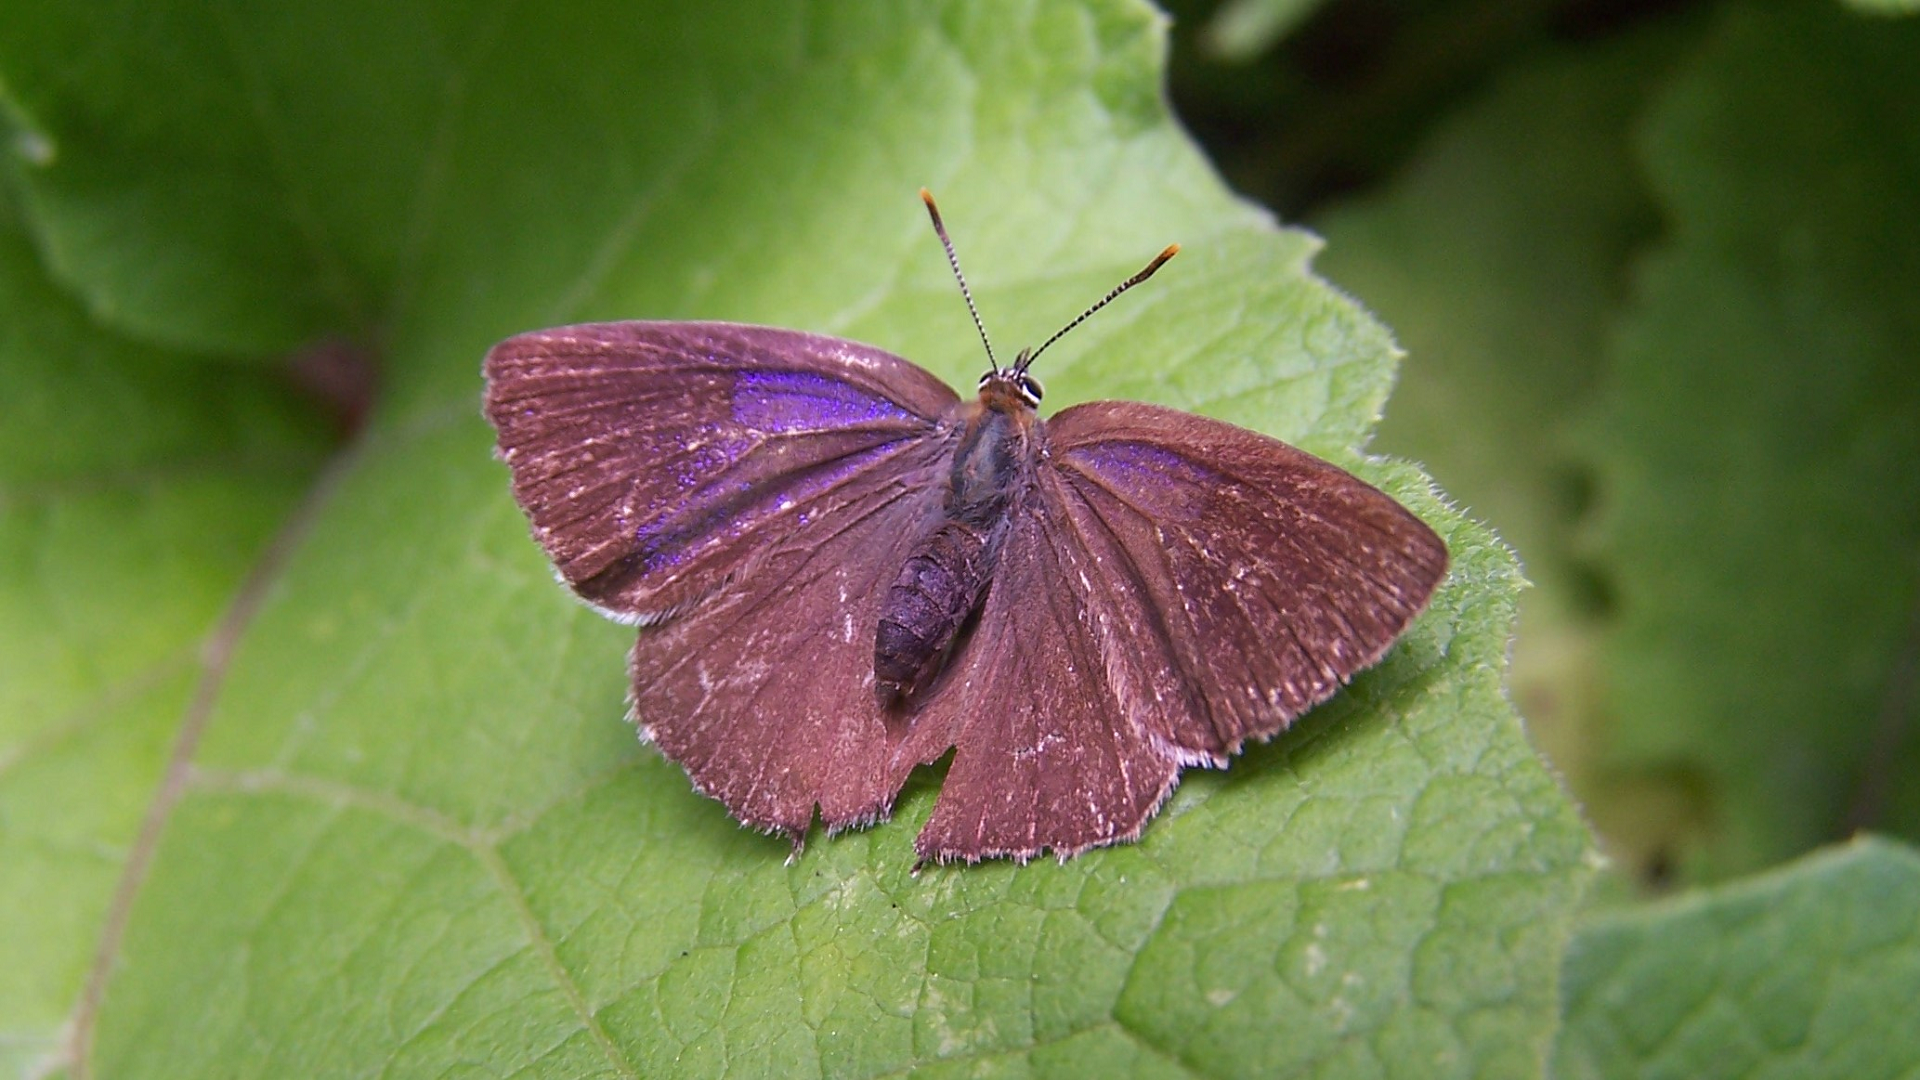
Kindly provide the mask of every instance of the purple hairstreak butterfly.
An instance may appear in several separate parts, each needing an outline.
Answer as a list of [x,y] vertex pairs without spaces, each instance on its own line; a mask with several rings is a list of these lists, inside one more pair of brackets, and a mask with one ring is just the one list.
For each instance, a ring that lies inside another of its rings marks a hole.
[[1144,403],[1097,401],[1039,418],[1041,386],[1028,369],[1049,344],[1166,263],[1173,246],[1040,346],[1001,366],[994,355],[932,197],[921,192],[991,362],[971,401],[909,361],[868,345],[792,330],[714,322],[609,322],[528,332],[500,343],[486,356],[486,408],[517,499],[562,580],[605,615],[643,627],[630,656],[632,712],[645,736],[743,824],[801,841],[817,816],[829,832],[883,820],[912,769],[954,753],[936,805],[915,846],[921,862],[1062,856],[1137,837],[1189,766],[1223,766],[1247,741],[1270,738],[1383,654],[1426,604],[1449,564],[1444,541],[1394,500],[1345,471],[1282,442],[1214,420]]

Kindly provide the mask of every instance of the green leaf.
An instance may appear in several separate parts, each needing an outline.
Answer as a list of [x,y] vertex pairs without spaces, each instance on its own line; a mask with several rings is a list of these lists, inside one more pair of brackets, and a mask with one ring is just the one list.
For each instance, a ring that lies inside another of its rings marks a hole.
[[1765,875],[1644,908],[1593,919],[1584,925],[1569,956],[1565,988],[1568,1020],[1555,1052],[1555,1075],[1572,1080],[1595,1078],[1831,1077],[1859,1080],[1910,1076],[1920,1056],[1920,1033],[1911,1022],[1913,988],[1920,985],[1920,852],[1893,842],[1868,839],[1823,851]]
[[1920,11],[1920,0],[1842,0],[1846,5],[1864,14],[1888,16],[1910,15]]
[[1685,873],[1712,877],[1765,866],[1865,824],[1920,836],[1920,740],[1899,737],[1913,706],[1900,672],[1913,666],[1920,626],[1920,372],[1911,348],[1920,333],[1920,206],[1911,197],[1920,173],[1920,23],[1869,22],[1824,5],[1727,9],[1701,53],[1663,95],[1643,134],[1643,155],[1672,221],[1672,241],[1642,269],[1638,296],[1619,332],[1607,391],[1589,423],[1604,494],[1601,545],[1618,581],[1619,621],[1609,645],[1613,764],[1697,794],[1709,831],[1674,830],[1666,839]]
[[[871,1075],[890,1073],[1471,1074],[1539,1071],[1555,1024],[1559,955],[1592,858],[1586,831],[1524,739],[1499,685],[1517,578],[1507,550],[1443,505],[1415,468],[1358,455],[1392,379],[1386,332],[1306,270],[1314,243],[1233,201],[1163,110],[1163,24],[1136,4],[832,8],[767,3],[750,8],[316,6],[223,12],[204,27],[194,5],[149,10],[139,33],[100,26],[56,3],[0,34],[0,76],[51,159],[20,162],[39,246],[66,284],[129,331],[212,349],[277,346],[319,327],[386,343],[386,397],[217,681],[203,734],[133,901],[86,1064],[106,1075],[512,1074]],[[911,784],[892,824],[815,842],[790,866],[784,844],[742,831],[635,737],[622,716],[624,631],[571,603],[528,538],[477,412],[478,357],[507,332],[592,317],[726,317],[842,333],[904,353],[960,385],[979,370],[978,345],[913,193],[923,182],[939,193],[989,324],[1004,343],[1038,340],[1172,239],[1185,245],[1177,264],[1047,354],[1050,401],[1126,395],[1191,408],[1281,435],[1357,468],[1436,523],[1452,544],[1456,568],[1430,611],[1385,662],[1282,739],[1184,784],[1140,844],[1055,863],[909,871],[938,781]],[[183,178],[218,174],[192,220],[116,208],[164,203]],[[142,280],[140,262],[201,272],[196,288]],[[100,85],[59,77],[85,58]],[[138,154],[170,147],[151,173]]]
[[200,648],[273,533],[312,480],[323,447],[319,428],[288,393],[257,374],[140,346],[101,330],[45,280],[4,191],[0,194],[0,911],[0,1075],[37,1075],[37,1063],[59,1058],[61,1030],[86,984],[115,888],[205,664]]
[[1374,448],[1422,461],[1471,514],[1485,519],[1519,552],[1534,587],[1522,597],[1509,685],[1531,734],[1568,780],[1609,841],[1621,840],[1620,820],[1639,811],[1635,801],[1614,798],[1593,766],[1595,729],[1605,713],[1598,650],[1607,610],[1578,544],[1593,478],[1567,428],[1596,390],[1611,324],[1622,301],[1631,258],[1652,235],[1656,217],[1632,160],[1629,130],[1683,38],[1673,27],[1659,26],[1593,49],[1547,52],[1519,65],[1437,130],[1399,178],[1386,190],[1336,209],[1313,223],[1330,245],[1318,268],[1392,324],[1409,354]]
[[1203,45],[1214,55],[1230,62],[1246,62],[1260,56],[1310,15],[1320,4],[1322,0],[1227,0],[1212,15],[1202,33]]

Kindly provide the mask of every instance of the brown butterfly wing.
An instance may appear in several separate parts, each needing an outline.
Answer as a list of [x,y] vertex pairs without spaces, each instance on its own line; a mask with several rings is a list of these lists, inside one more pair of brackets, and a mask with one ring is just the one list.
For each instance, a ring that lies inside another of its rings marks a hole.
[[705,791],[746,824],[799,837],[810,826],[816,804],[828,829],[867,824],[886,815],[912,764],[899,762],[894,751],[904,730],[890,723],[877,704],[874,674],[874,634],[887,588],[915,541],[939,512],[951,446],[929,441],[883,482],[845,486],[815,499],[811,527],[788,537],[770,537],[752,572],[658,627],[643,630],[630,658],[634,710],[648,736]]
[[795,539],[816,526],[814,508],[824,493],[896,477],[904,459],[926,453],[958,399],[950,388],[908,361],[858,343],[786,330],[724,323],[618,322],[563,327],[521,335],[498,344],[486,358],[486,414],[498,431],[498,451],[512,468],[514,494],[560,574],[585,599],[626,621],[652,621],[711,591],[764,549],[771,538]]
[[855,343],[785,330],[727,324],[629,322],[566,327],[509,338],[488,354],[486,410],[536,536],[575,591],[614,616],[646,623],[630,657],[634,713],[645,733],[745,824],[799,835],[809,824],[817,801],[829,827],[867,822],[885,813],[905,776],[891,768],[896,738],[882,721],[873,686],[873,634],[886,588],[928,518],[938,514],[958,426],[950,415],[958,399],[942,382],[901,358]]
[[1212,420],[1144,404],[1099,402],[1065,410],[1046,425],[1045,457],[1021,506],[964,670],[956,672],[945,732],[930,725],[902,750],[926,757],[933,738],[950,734],[958,750],[939,803],[917,845],[923,857],[940,860],[1071,852],[1136,836],[1187,764],[1221,765],[1249,739],[1269,738],[1381,656],[1425,605],[1447,569],[1447,552],[1441,538],[1392,499],[1342,470],[1278,441]]

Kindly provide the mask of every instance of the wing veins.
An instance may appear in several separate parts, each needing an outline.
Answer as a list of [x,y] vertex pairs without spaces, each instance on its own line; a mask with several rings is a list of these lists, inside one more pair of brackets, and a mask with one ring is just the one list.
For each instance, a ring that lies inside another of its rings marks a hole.
[[[1129,581],[1144,600],[1143,606],[1151,621],[1151,630],[1176,666],[1189,703],[1197,702],[1206,715],[1208,725],[1218,733],[1212,702],[1203,694],[1194,694],[1191,688],[1202,683],[1195,675],[1190,659],[1178,646],[1167,625],[1164,605],[1158,603],[1144,575],[1102,509],[1073,489],[1074,485],[1069,480],[1059,486],[1081,505],[1085,507],[1109,542],[1109,550],[1115,553]],[[1085,547],[1085,533],[1074,515],[1066,514],[1069,525],[1081,537]],[[1153,521],[1123,500],[1116,498],[1117,503],[1151,525]],[[1181,610],[1190,631],[1198,641],[1198,631],[1183,604]],[[1154,736],[1155,740],[1174,746],[1169,740]],[[1112,491],[1103,484],[1103,490]]]
[[[911,440],[903,438],[832,457],[810,465],[761,478],[739,492],[701,510],[699,516],[643,541],[636,540],[632,548],[595,573],[575,584],[584,593],[593,581],[633,573],[636,567],[668,551],[686,548],[688,539],[712,534],[712,524],[779,497],[776,486],[805,481],[827,471],[844,470],[843,475],[808,495],[805,501],[813,505],[867,476],[874,469],[916,446]],[[723,470],[684,498],[688,501],[714,488],[730,470]],[[766,528],[774,518],[789,513],[791,506],[756,524],[756,528]],[[844,469],[847,462],[870,456],[870,460],[851,469]],[[606,591],[617,594],[618,585]],[[836,510],[848,503],[833,504]]]
[[[834,530],[777,580],[784,586],[819,558],[826,542],[839,537],[859,524],[889,508],[914,492],[896,482],[896,493],[876,502],[871,508],[861,512]],[[733,629],[743,620],[759,611],[759,603],[750,600],[743,602],[741,610],[718,628],[722,633]],[[650,687],[679,670],[696,656],[690,653],[664,668],[645,685]],[[849,502],[836,505],[835,512],[853,504]],[[771,595],[776,589],[763,590],[762,595]],[[641,688],[636,682],[635,693]]]
[[[1285,588],[1285,583],[1269,577],[1267,587],[1248,590],[1224,588],[1242,623],[1258,634],[1262,627],[1275,623],[1290,642],[1303,685],[1282,680],[1274,685],[1264,685],[1243,733],[1222,732],[1214,702],[1204,694],[1206,720],[1227,756],[1238,752],[1249,735],[1277,721],[1281,727],[1327,697],[1345,681],[1337,667],[1306,644],[1294,619],[1285,617],[1286,607],[1272,591]],[[1296,528],[1278,528],[1268,514],[1257,515],[1265,545],[1304,565],[1338,565],[1364,580],[1374,581],[1373,568],[1318,540],[1339,526],[1308,503],[1293,501],[1286,504],[1300,519]],[[1162,528],[1158,517],[1100,472],[1073,461],[1072,472],[1105,492],[1121,507],[1147,525],[1166,546],[1176,542],[1196,564],[1224,571],[1224,564],[1210,556],[1194,530],[1173,522]],[[1355,627],[1341,604],[1323,603],[1313,607],[1339,621],[1349,641],[1364,642],[1369,638]],[[1264,493],[1264,487],[1233,470],[1200,465],[1239,491]],[[1189,595],[1177,589],[1174,594],[1189,629],[1200,638]],[[1316,579],[1299,591],[1298,600],[1325,595],[1325,583]],[[1264,601],[1273,618],[1258,618],[1248,602],[1247,590]],[[1357,521],[1390,540],[1395,534],[1369,516],[1359,516]],[[1125,439],[1160,451],[1172,452],[1191,463],[1191,459],[1164,444],[1140,439]],[[1195,668],[1181,657],[1181,674],[1192,678]],[[1111,534],[1113,528],[1098,509],[1092,510]],[[1092,508],[1093,502],[1082,497],[1081,503]]]

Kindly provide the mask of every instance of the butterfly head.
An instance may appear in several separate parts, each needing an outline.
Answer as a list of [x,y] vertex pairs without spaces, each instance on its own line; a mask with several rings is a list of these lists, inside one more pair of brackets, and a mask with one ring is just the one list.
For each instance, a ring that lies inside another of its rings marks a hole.
[[1029,410],[1037,410],[1044,395],[1044,389],[1040,381],[1027,371],[1032,355],[1032,350],[1023,350],[1012,366],[991,368],[979,379],[978,390],[983,403],[1006,410],[1017,404]]
[[1143,269],[1116,287],[1036,348],[1023,349],[1012,365],[1003,367],[995,360],[992,347],[965,279],[960,270],[958,259],[932,195],[924,187],[920,193],[992,366],[979,382],[980,401],[986,406],[1001,412],[1013,412],[1017,405],[1031,411],[1037,410],[1043,395],[1042,385],[1027,372],[1033,361],[1052,344],[1123,293],[1144,281],[1179,251],[1178,245],[1169,245]]

